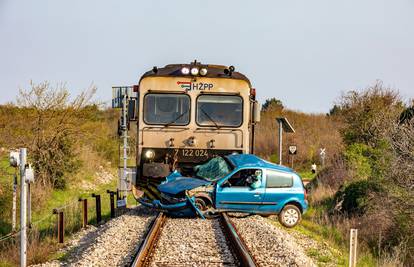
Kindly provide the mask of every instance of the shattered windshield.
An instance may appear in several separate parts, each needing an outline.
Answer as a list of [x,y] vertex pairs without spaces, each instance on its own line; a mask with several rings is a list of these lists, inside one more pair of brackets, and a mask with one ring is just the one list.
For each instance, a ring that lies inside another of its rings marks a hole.
[[209,181],[214,181],[220,179],[224,177],[231,172],[233,168],[232,167],[224,158],[220,157],[216,157],[204,164],[195,166],[194,169],[196,172],[197,177],[199,177]]

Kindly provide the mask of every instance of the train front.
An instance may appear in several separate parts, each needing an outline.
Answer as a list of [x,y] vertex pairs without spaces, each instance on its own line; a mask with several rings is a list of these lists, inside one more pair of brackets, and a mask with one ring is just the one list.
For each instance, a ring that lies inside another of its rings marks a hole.
[[144,193],[147,198],[154,199],[160,197],[157,187],[172,171],[176,170],[186,176],[192,175],[194,166],[205,162],[218,155],[227,155],[233,153],[251,153],[253,140],[254,122],[253,110],[258,110],[255,98],[255,91],[251,87],[249,80],[242,74],[234,71],[234,67],[229,67],[213,65],[205,65],[195,62],[191,64],[180,64],[168,65],[162,68],[154,68],[142,76],[138,88],[139,105],[137,132],[137,175],[133,185],[133,193],[136,198],[141,197]]

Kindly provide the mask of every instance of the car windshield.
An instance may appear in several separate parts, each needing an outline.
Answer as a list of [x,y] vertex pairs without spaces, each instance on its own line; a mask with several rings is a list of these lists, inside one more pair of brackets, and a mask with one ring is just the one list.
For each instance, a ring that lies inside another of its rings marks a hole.
[[200,95],[197,100],[197,123],[202,126],[214,126],[219,127],[223,126],[234,127],[239,127],[242,123],[242,109],[243,111],[242,99],[240,96],[232,95],[234,96],[224,95]]
[[144,119],[145,123],[150,124],[158,124],[167,126],[170,125],[185,125],[189,123],[189,119],[190,117],[189,113],[190,105],[190,99],[188,95],[174,94],[151,93],[144,96]]
[[194,169],[196,172],[196,176],[204,179],[210,181],[214,181],[222,178],[229,174],[233,169],[233,167],[222,157],[215,157],[204,164],[195,166]]

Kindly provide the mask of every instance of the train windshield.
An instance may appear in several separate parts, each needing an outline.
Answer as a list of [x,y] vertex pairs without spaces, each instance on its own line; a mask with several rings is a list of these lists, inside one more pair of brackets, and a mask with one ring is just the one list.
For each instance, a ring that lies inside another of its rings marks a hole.
[[175,94],[150,93],[144,96],[144,119],[145,123],[149,124],[172,125],[188,125],[190,118],[189,109],[190,111],[190,100],[189,95]]
[[242,124],[243,114],[243,105],[241,96],[217,95],[200,95],[197,100],[197,124],[204,126],[214,126],[218,127],[223,126],[234,127],[238,127]]

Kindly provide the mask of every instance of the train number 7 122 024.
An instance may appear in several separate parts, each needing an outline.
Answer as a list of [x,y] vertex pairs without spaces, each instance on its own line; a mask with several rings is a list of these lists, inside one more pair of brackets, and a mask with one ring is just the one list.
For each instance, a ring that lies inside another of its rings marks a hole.
[[183,157],[208,157],[208,151],[205,149],[183,149],[182,152],[181,151]]

